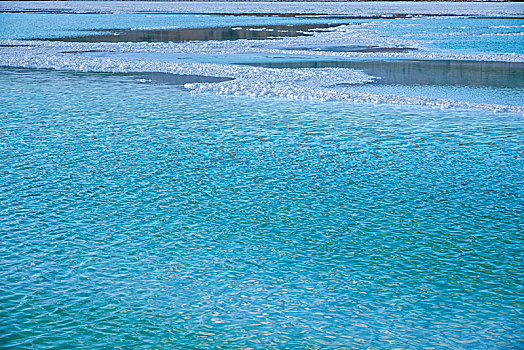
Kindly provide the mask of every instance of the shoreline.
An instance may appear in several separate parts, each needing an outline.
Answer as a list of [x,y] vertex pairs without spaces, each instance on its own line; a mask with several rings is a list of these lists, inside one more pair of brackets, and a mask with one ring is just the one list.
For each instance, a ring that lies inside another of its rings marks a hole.
[[308,15],[319,16],[348,15],[352,17],[368,17],[372,18],[388,15],[414,16],[412,15],[440,16],[445,8],[446,16],[516,16],[520,18],[524,16],[524,3],[516,2],[482,2],[452,1],[453,7],[449,7],[450,2],[442,1],[380,1],[348,2],[342,1],[284,2],[271,1],[267,2],[189,1],[161,2],[137,1],[130,2],[124,1],[31,1],[0,1],[0,12],[19,11],[37,12],[42,11],[91,14],[114,13],[184,14],[254,15],[254,14],[270,16],[278,15]]

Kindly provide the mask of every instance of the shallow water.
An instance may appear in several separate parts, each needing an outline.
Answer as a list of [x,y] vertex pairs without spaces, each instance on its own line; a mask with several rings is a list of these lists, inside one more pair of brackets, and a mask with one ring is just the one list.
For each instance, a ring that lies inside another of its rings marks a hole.
[[458,100],[471,102],[520,106],[524,105],[524,63],[518,62],[459,61],[421,60],[343,60],[331,61],[310,59],[306,60],[292,61],[293,60],[281,61],[275,60],[268,62],[248,63],[243,64],[273,68],[324,68],[328,67],[345,68],[361,70],[375,78],[373,82],[365,84],[339,84],[334,86],[350,91],[367,92],[377,94],[413,96],[430,96],[436,98],[447,99],[452,98]]
[[347,68],[361,70],[372,76],[376,77],[375,83],[379,84],[459,86],[476,87],[494,87],[514,89],[524,89],[524,62],[486,62],[478,61],[404,60],[337,60],[323,61],[310,59],[306,61],[281,61],[252,63],[248,65],[260,66],[272,68],[324,68],[328,67]]
[[337,24],[317,23],[319,24],[298,24],[253,26],[196,28],[170,29],[141,30],[135,29],[131,30],[127,29],[111,29],[105,30],[108,34],[89,35],[55,38],[53,40],[69,42],[88,42],[92,43],[107,42],[175,42],[198,41],[209,41],[216,40],[220,41],[231,40],[263,40],[284,37],[311,36],[317,30],[325,30],[337,26]]
[[9,348],[70,348],[101,349],[113,346],[140,348],[158,347],[187,349],[222,348],[427,348],[498,349],[519,348],[523,337],[522,310],[523,301],[524,123],[521,115],[468,110],[441,110],[412,106],[366,105],[195,95],[162,83],[142,83],[133,76],[2,69],[0,73],[0,238],[0,343]]

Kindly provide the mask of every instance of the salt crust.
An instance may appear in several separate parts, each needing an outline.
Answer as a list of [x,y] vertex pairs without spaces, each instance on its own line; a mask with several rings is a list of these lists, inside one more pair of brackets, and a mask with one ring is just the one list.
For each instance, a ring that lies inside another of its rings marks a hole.
[[[424,97],[382,95],[339,89],[336,84],[361,84],[375,79],[357,70],[338,68],[306,69],[277,69],[226,64],[196,62],[211,56],[221,56],[231,58],[258,57],[280,55],[314,56],[319,59],[381,58],[436,59],[517,62],[524,62],[524,55],[508,54],[483,54],[473,55],[429,51],[418,41],[380,35],[372,27],[377,24],[371,23],[365,26],[351,25],[341,26],[330,32],[317,32],[312,36],[283,38],[276,40],[257,41],[249,40],[170,43],[86,43],[10,40],[0,40],[0,66],[42,68],[79,71],[106,72],[162,72],[178,74],[230,77],[235,80],[218,83],[185,84],[194,93],[208,93],[260,97],[276,97],[325,101],[339,101],[363,103],[386,103],[424,105],[445,108],[480,108],[495,111],[524,113],[524,107],[476,103]],[[312,3],[288,3],[282,4],[268,3],[267,7],[244,2],[238,9],[234,3],[215,3],[203,5],[196,3],[130,3],[112,2],[102,5],[117,11],[154,11],[165,10],[167,5],[171,10],[181,12],[216,11],[215,4],[221,11],[242,12],[244,7],[262,12],[271,12],[277,8],[292,13],[303,13],[313,10],[334,13],[372,13],[380,7],[373,7],[371,3],[336,3],[316,5]],[[347,45],[361,45],[362,42],[379,47],[410,47],[418,50],[398,53],[340,52],[303,50],[304,47]],[[86,11],[99,2],[33,2],[29,3],[9,3],[9,9],[26,8],[73,8],[78,12]],[[520,6],[508,7],[503,4],[478,4],[466,6],[469,11],[482,9],[484,15],[500,11],[514,14]],[[416,3],[416,11],[442,10],[436,3]],[[391,3],[387,9],[393,12],[402,3]],[[192,62],[174,62],[191,56]],[[459,14],[462,4],[453,8]],[[0,2],[0,8],[6,7],[5,2]],[[81,53],[90,51],[98,54]]]
[[[93,72],[162,72],[180,74],[226,77],[236,78],[234,80],[218,83],[185,84],[185,87],[196,93],[208,92],[227,95],[262,97],[280,97],[294,99],[355,102],[360,103],[386,103],[424,105],[445,108],[480,108],[495,111],[524,113],[524,107],[506,106],[455,101],[450,99],[436,99],[424,97],[417,97],[382,95],[337,89],[336,84],[358,84],[372,81],[374,78],[356,70],[339,68],[305,69],[277,69],[226,64],[204,63],[179,63],[153,59],[133,58],[133,52],[154,52],[187,51],[189,44],[107,43],[92,44],[84,43],[40,42],[12,41],[4,40],[1,44],[13,45],[30,43],[36,46],[0,48],[0,66],[41,68]],[[99,50],[100,49],[132,54],[128,56],[110,57],[95,57],[84,54],[61,52],[66,51]],[[217,43],[196,43],[201,49],[200,53],[210,46],[217,49]],[[465,56],[461,59],[474,59],[479,57]],[[231,50],[232,43],[224,43]]]

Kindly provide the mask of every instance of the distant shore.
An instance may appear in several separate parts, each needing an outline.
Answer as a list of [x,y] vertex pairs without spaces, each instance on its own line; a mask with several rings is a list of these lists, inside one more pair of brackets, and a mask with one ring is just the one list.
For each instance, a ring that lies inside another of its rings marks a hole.
[[453,1],[452,6],[446,1],[357,1],[351,2],[339,0],[325,1],[283,1],[269,0],[265,2],[257,1],[206,1],[117,1],[103,0],[101,1],[0,1],[0,12],[7,13],[23,12],[70,13],[156,13],[169,14],[201,14],[234,15],[302,15],[307,16],[326,15],[363,17],[384,16],[459,16],[524,17],[524,4],[504,1]]

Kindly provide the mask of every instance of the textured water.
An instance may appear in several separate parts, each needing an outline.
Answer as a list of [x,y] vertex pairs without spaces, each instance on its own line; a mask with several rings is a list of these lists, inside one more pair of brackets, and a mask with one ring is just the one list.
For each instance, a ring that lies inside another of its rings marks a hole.
[[[254,3],[58,2],[1,2],[0,35],[0,172],[0,348],[13,349],[146,349],[155,348],[178,349],[516,349],[524,347],[523,302],[524,175],[523,62],[523,8],[520,4],[452,3],[267,3],[262,7]],[[335,23],[339,26],[307,33],[291,32]],[[221,40],[217,39],[263,39],[280,33],[289,37],[269,40]],[[66,37],[81,37],[79,42],[46,41]],[[359,104],[354,102],[385,102],[398,104]],[[449,18],[442,14],[469,15]]]
[[196,95],[164,83],[146,83],[132,76],[4,69],[0,71],[0,348],[178,348],[183,349],[234,348],[325,349],[358,348],[499,349],[522,348],[523,333],[524,119],[519,115],[470,110],[440,110],[413,106],[363,105]]

